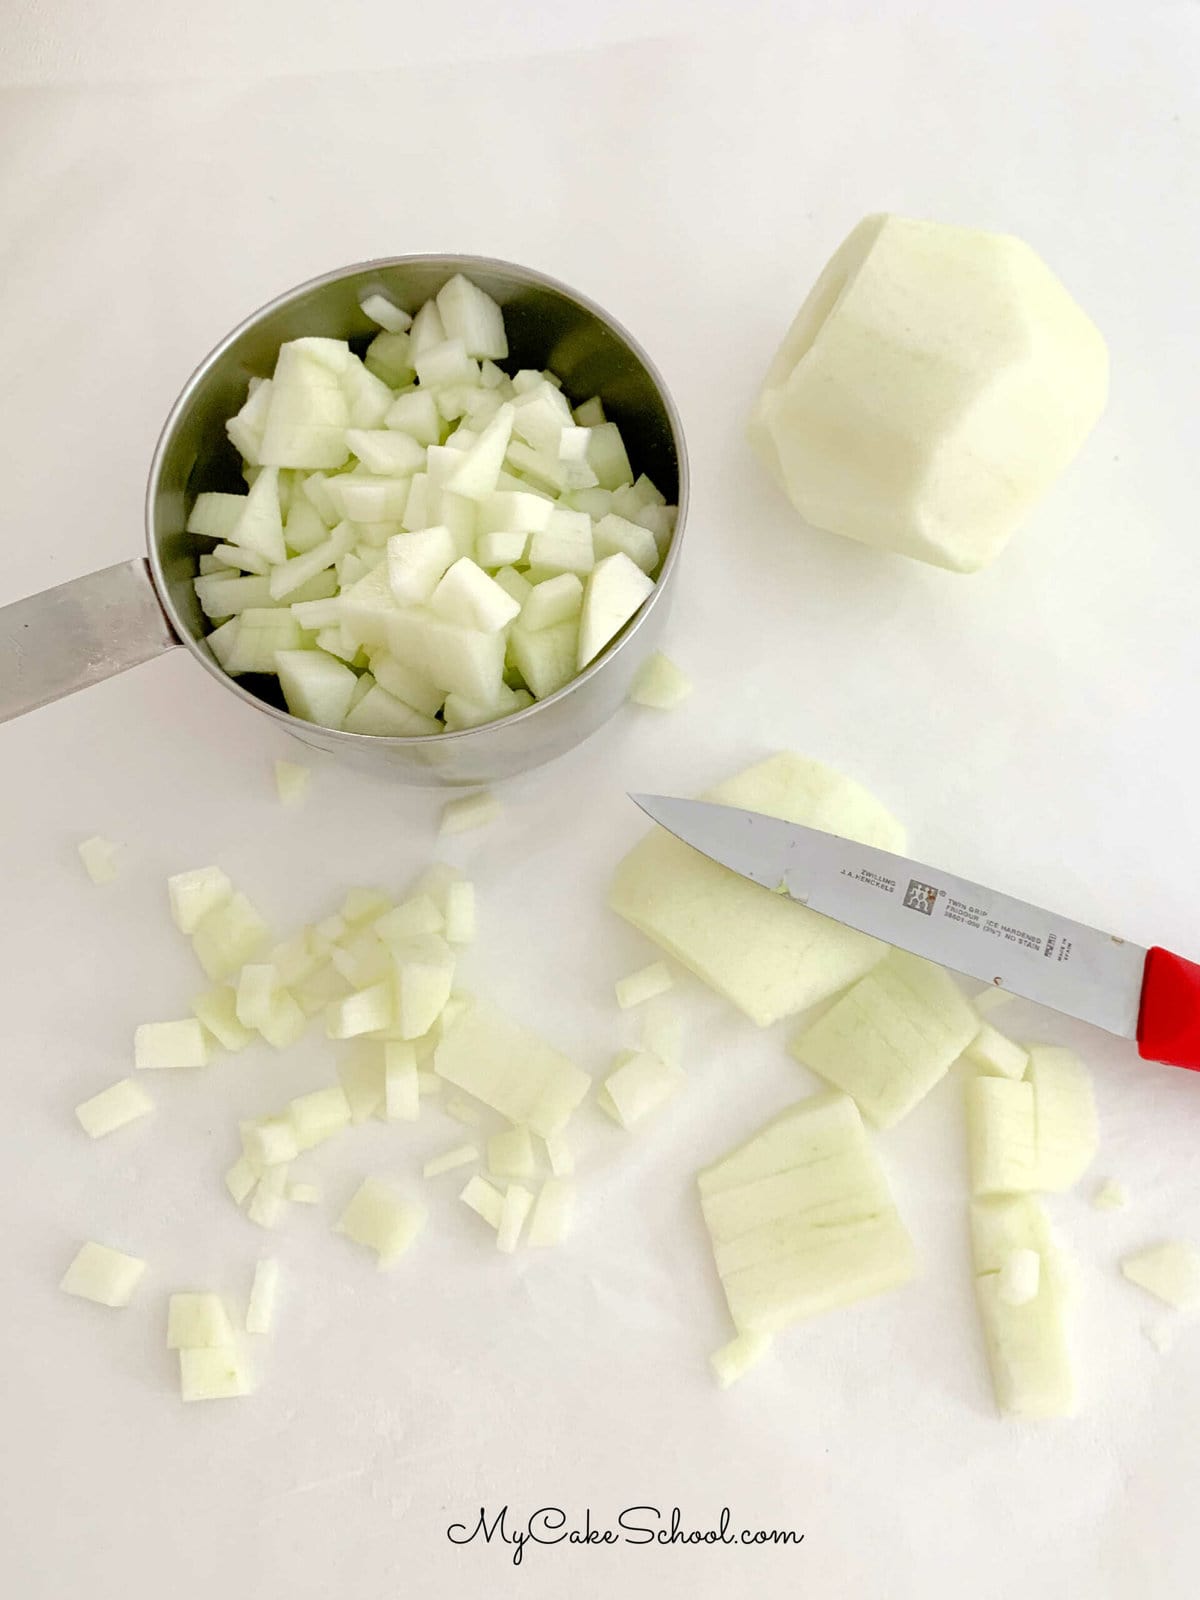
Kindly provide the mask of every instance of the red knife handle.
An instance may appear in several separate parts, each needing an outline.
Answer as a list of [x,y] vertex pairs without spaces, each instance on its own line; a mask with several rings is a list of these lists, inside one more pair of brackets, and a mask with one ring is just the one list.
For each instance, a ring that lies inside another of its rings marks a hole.
[[1137,1032],[1138,1054],[1147,1059],[1200,1071],[1200,966],[1161,947],[1153,947],[1148,951],[1144,972]]

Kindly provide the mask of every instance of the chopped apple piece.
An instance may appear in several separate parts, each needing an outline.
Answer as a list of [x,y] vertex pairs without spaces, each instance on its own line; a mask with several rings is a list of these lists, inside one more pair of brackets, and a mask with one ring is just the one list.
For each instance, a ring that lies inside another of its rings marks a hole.
[[684,1086],[686,1077],[681,1067],[670,1065],[645,1052],[625,1051],[619,1055],[597,1094],[597,1104],[623,1128],[630,1129],[661,1106]]
[[204,1066],[208,1060],[208,1051],[201,1023],[194,1017],[177,1021],[141,1024],[135,1031],[134,1044],[134,1066],[140,1070],[184,1069]]
[[[596,658],[634,615],[654,589],[654,582],[622,551],[597,561],[588,574],[584,595],[580,625],[577,666],[580,671]],[[537,538],[530,554],[536,550]]]
[[293,1099],[289,1104],[288,1115],[295,1134],[296,1151],[302,1152],[328,1140],[351,1124],[352,1116],[350,1103],[343,1087],[339,1083]]
[[531,1248],[546,1248],[560,1243],[570,1230],[575,1200],[574,1186],[557,1177],[550,1177],[543,1181],[534,1204],[525,1243]]
[[964,1052],[965,1058],[983,1072],[1013,1080],[1023,1079],[1029,1064],[1029,1053],[986,1022]]
[[311,770],[304,765],[284,760],[275,760],[274,765],[274,774],[278,796],[281,803],[289,807],[299,806],[307,795],[311,780]]
[[482,790],[448,802],[443,807],[439,832],[443,836],[456,834],[476,829],[491,823],[500,815],[501,806],[489,790]]
[[531,1135],[527,1128],[518,1126],[505,1129],[491,1136],[487,1145],[487,1166],[493,1176],[505,1179],[529,1179],[535,1176],[536,1164]]
[[244,1026],[238,1019],[236,1009],[237,991],[230,985],[218,985],[192,1001],[192,1010],[203,1026],[224,1049],[238,1052],[253,1041],[254,1031]]
[[494,1229],[499,1227],[504,1205],[504,1197],[500,1191],[479,1174],[474,1174],[464,1187],[459,1197],[464,1203]]
[[1200,1305],[1200,1252],[1187,1242],[1169,1241],[1123,1258],[1120,1263],[1122,1274],[1129,1280],[1165,1303],[1181,1310],[1190,1310]]
[[[614,909],[762,1027],[828,998],[867,973],[886,954],[886,946],[750,882],[696,852],[660,828],[654,828],[617,867],[609,898]],[[752,767],[712,789],[704,798],[829,831],[894,852],[904,850],[904,830],[864,788],[821,765],[784,752]]]
[[1057,1192],[1073,1187],[1090,1164],[1098,1146],[1098,1124],[1090,1077],[1083,1063],[1067,1048],[1031,1045],[1028,1079],[1033,1088],[1037,1129],[1037,1188]]
[[387,1121],[416,1120],[419,1116],[420,1079],[414,1046],[401,1041],[387,1041],[385,1045],[385,1113]]
[[395,1194],[388,1185],[376,1179],[368,1178],[359,1187],[336,1224],[336,1231],[375,1252],[379,1271],[388,1269],[407,1251],[423,1227],[426,1216],[424,1208]]
[[246,1211],[247,1218],[257,1225],[269,1229],[277,1227],[285,1212],[288,1181],[289,1163],[285,1162],[271,1167],[262,1175],[255,1188]]
[[512,1253],[516,1249],[521,1233],[533,1204],[533,1195],[520,1184],[509,1184],[504,1194],[497,1230],[497,1248],[504,1253]]
[[236,1205],[241,1206],[254,1189],[259,1179],[260,1174],[248,1158],[243,1154],[227,1171],[224,1176],[225,1185]]
[[645,661],[635,677],[629,693],[630,700],[639,705],[660,710],[673,710],[691,694],[693,686],[691,681],[671,659],[661,652],[656,652]]
[[231,1348],[179,1349],[181,1397],[184,1402],[242,1397],[250,1392],[249,1381],[236,1351]]
[[172,1293],[168,1305],[167,1348],[172,1350],[221,1348],[233,1343],[233,1330],[225,1307],[220,1296],[212,1292]]
[[826,1093],[801,1102],[778,1116],[732,1152],[698,1174],[701,1205],[730,1312],[739,1334],[771,1335],[793,1322],[900,1286],[912,1277],[915,1265],[912,1243],[898,1215],[856,1105],[845,1095]]
[[674,980],[668,967],[662,962],[654,962],[618,981],[615,987],[618,1006],[622,1009],[629,1009],[666,992],[672,988]]
[[220,982],[228,978],[246,962],[252,960],[270,941],[270,930],[244,894],[234,893],[231,897],[207,910],[195,926],[192,936],[193,949],[206,975],[214,982]]
[[852,1095],[865,1115],[880,1128],[890,1127],[907,1115],[949,1069],[978,1031],[978,1019],[952,977],[944,969],[897,949],[837,1001],[827,1012],[790,1042],[793,1055],[836,1087]]
[[573,1176],[575,1169],[574,1154],[564,1134],[558,1133],[543,1139],[551,1172],[554,1176],[559,1178]]
[[122,1308],[128,1305],[146,1267],[146,1262],[90,1240],[80,1248],[58,1285],[63,1292],[111,1308]]
[[93,884],[106,886],[117,878],[116,852],[118,847],[110,841],[99,836],[93,836],[81,842],[78,846],[79,856],[86,872]]
[[179,930],[186,935],[192,935],[208,913],[229,901],[233,895],[233,885],[227,874],[218,867],[205,867],[173,875],[167,882],[172,919]]
[[256,1265],[245,1320],[246,1332],[250,1334],[267,1334],[271,1329],[277,1297],[280,1272],[279,1261],[274,1258],[262,1258]]
[[94,1139],[102,1137],[151,1112],[154,1108],[154,1102],[134,1080],[128,1078],[119,1081],[76,1107],[75,1114],[84,1131]]
[[393,1019],[393,985],[387,981],[382,981],[337,1000],[330,1002],[326,1008],[326,1031],[329,1038],[347,1039],[388,1027]]
[[559,1133],[590,1088],[590,1078],[567,1058],[492,1007],[478,1003],[463,1013],[438,1043],[433,1060],[438,1076],[494,1109],[510,1123],[527,1125],[531,1131],[545,1138]]
[[347,1100],[352,1124],[358,1125],[381,1113],[385,1103],[385,1044],[368,1038],[358,1038],[353,1041],[348,1049],[340,1058],[337,1065],[338,1078]]
[[[1075,1407],[1075,1384],[1065,1335],[1063,1278],[1044,1212],[1033,1196],[1018,1195],[973,1200],[971,1218],[977,1295],[997,1403],[1002,1411],[1025,1417],[1042,1418],[1072,1415]],[[1033,1253],[1040,1263],[1035,1295],[1016,1304],[1004,1296],[1011,1286],[1005,1275],[1006,1264],[1019,1252]]]
[[1039,1187],[1038,1176],[1035,1099],[1032,1084],[979,1074],[968,1081],[966,1088],[968,1139],[973,1194],[977,1196],[1025,1192]]

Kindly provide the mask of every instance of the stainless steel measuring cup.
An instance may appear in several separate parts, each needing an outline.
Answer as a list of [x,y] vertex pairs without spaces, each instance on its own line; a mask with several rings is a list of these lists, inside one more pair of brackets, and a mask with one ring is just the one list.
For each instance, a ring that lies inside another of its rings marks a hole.
[[[638,668],[657,646],[669,609],[687,512],[688,470],[681,421],[662,379],[642,348],[601,308],[561,283],[520,265],[482,257],[421,255],[380,259],[342,268],[289,290],[254,313],[217,345],[190,378],[167,418],[153,458],[146,497],[147,556],[109,567],[0,609],[0,722],[15,717],[182,645],[229,692],[306,743],[352,761],[391,771],[400,782],[424,786],[481,784],[531,769],[567,751],[595,732],[623,702]],[[355,734],[314,725],[287,713],[273,679],[259,678],[260,693],[224,673],[205,642],[205,620],[192,587],[199,554],[210,546],[184,531],[191,504],[201,490],[244,490],[239,459],[225,436],[224,423],[243,403],[250,376],[269,377],[281,342],[308,334],[365,340],[378,330],[359,309],[363,296],[381,291],[412,312],[456,273],[462,271],[503,306],[513,366],[553,369],[574,403],[597,393],[623,434],[632,462],[679,505],[678,522],[655,589],[631,623],[582,674],[557,693],[499,722],[465,731],[407,738]]]

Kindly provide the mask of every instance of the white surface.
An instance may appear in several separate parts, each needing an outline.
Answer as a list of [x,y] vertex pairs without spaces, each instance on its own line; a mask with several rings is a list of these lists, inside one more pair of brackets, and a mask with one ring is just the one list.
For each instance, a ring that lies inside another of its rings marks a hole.
[[[916,854],[1140,938],[1200,948],[1193,907],[1200,866],[1195,395],[1199,14],[1193,5],[989,6],[859,7],[756,7],[737,33],[703,33],[715,6],[373,7],[313,14],[228,7],[18,8],[0,45],[3,125],[0,433],[7,463],[0,602],[137,552],[144,474],[160,420],[193,362],[235,321],[274,291],[345,260],[424,247],[507,254],[556,273],[606,303],[652,349],[682,405],[696,491],[670,648],[698,688],[671,720],[634,710],[557,768],[509,786],[500,823],[450,844],[480,882],[480,938],[465,975],[598,1073],[630,1033],[611,986],[652,951],[602,908],[609,868],[643,826],[623,790],[688,791],[781,744],[824,757],[864,780],[908,820]],[[1026,1008],[1003,1012],[1004,1030],[1075,1042],[1095,1067],[1106,1172],[1131,1186],[1127,1213],[1093,1212],[1089,1182],[1051,1207],[1080,1260],[1077,1338],[1085,1401],[1077,1423],[1026,1429],[995,1420],[970,1293],[961,1113],[952,1081],[879,1144],[925,1270],[904,1292],[796,1330],[736,1389],[718,1393],[706,1357],[729,1333],[691,1187],[692,1172],[808,1086],[776,1031],[761,1036],[687,983],[689,1091],[636,1137],[582,1118],[579,1219],[570,1249],[502,1258],[466,1207],[414,1175],[456,1126],[431,1108],[418,1125],[364,1128],[305,1160],[327,1196],[268,1241],[232,1209],[219,1178],[235,1152],[234,1120],[331,1079],[331,1050],[314,1038],[287,1060],[249,1054],[153,1084],[158,1114],[93,1146],[73,1123],[70,1107],[128,1070],[134,1025],[179,1014],[202,981],[167,915],[163,876],[216,858],[284,932],[359,881],[398,885],[431,851],[439,801],[323,765],[302,810],[277,805],[270,762],[294,749],[179,655],[0,730],[0,962],[9,1009],[0,1154],[5,1449],[0,1466],[0,1585],[12,1597],[322,1597],[819,1595],[840,1600],[1181,1597],[1195,1593],[1200,1332],[1158,1357],[1139,1332],[1150,1305],[1116,1273],[1117,1257],[1165,1235],[1199,1237],[1200,1082]],[[1084,456],[995,569],[971,579],[923,568],[799,528],[747,454],[741,422],[761,372],[808,282],[853,221],[879,206],[1019,232],[1044,253],[1111,340],[1114,398]],[[183,1408],[162,1340],[167,1293],[213,1287],[243,1300],[262,1250],[281,1256],[285,1283],[254,1400]],[[738,1525],[802,1529],[799,1549],[537,1548],[514,1573],[508,1551],[447,1543],[445,1526],[507,1502],[521,1518],[547,1503],[608,1524],[620,1508],[650,1501],[704,1527],[728,1504]],[[392,1276],[380,1276],[328,1226],[364,1172],[393,1176],[433,1205],[428,1232]],[[145,1255],[151,1268],[127,1312],[81,1305],[54,1286],[86,1236]],[[125,843],[117,884],[89,885],[74,846],[95,830]],[[529,50],[640,33],[660,40],[538,58]]]

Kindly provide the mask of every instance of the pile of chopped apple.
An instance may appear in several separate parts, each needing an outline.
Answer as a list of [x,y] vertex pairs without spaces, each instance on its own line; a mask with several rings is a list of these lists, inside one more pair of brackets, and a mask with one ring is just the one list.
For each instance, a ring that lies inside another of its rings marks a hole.
[[[829,1001],[791,1040],[792,1054],[831,1087],[788,1108],[699,1174],[700,1204],[735,1334],[711,1359],[723,1387],[743,1375],[788,1324],[905,1284],[916,1270],[913,1244],[895,1205],[868,1126],[887,1129],[909,1114],[958,1063],[965,1082],[972,1186],[971,1230],[975,1286],[998,1405],[1027,1418],[1066,1415],[1074,1406],[1074,1378],[1066,1334],[1066,1271],[1038,1195],[1074,1187],[1091,1163],[1098,1139],[1089,1074],[1068,1049],[1012,1041],[988,1020],[1011,998],[993,987],[970,1001],[949,974],[749,883],[655,828],[617,868],[612,905],[761,1026]],[[335,912],[276,943],[263,917],[216,866],[178,874],[168,882],[172,915],[214,986],[195,999],[192,1016],[141,1025],[133,1042],[136,1072],[79,1105],[76,1117],[92,1138],[104,1137],[153,1111],[144,1073],[203,1067],[218,1050],[239,1050],[258,1039],[284,1050],[318,1017],[338,1049],[336,1079],[240,1125],[241,1152],[225,1175],[226,1188],[251,1222],[274,1229],[292,1204],[318,1204],[322,1189],[296,1167],[308,1152],[370,1119],[412,1124],[430,1101],[460,1126],[454,1142],[425,1158],[419,1172],[430,1189],[451,1173],[461,1203],[487,1225],[499,1252],[557,1244],[569,1231],[574,1199],[570,1121],[595,1087],[594,1104],[626,1131],[660,1113],[684,1085],[681,1014],[667,996],[676,978],[660,959],[618,980],[615,1000],[640,1023],[636,1038],[598,1082],[525,1026],[456,987],[458,955],[475,938],[475,889],[455,868],[436,862],[398,900],[376,889],[351,889]],[[861,787],[817,763],[783,752],[719,785],[712,798],[897,849],[904,843],[899,824]],[[179,1351],[184,1399],[246,1394],[250,1381],[227,1315],[215,1295],[189,1294],[173,1297],[168,1342]],[[390,1269],[424,1231],[428,1206],[387,1174],[363,1179],[341,1209],[335,1229]],[[1123,1261],[1127,1278],[1176,1308],[1200,1302],[1200,1254],[1167,1241]],[[61,1280],[64,1291],[110,1306],[128,1305],[146,1263],[90,1241]],[[245,1323],[248,1334],[269,1328],[278,1272],[272,1262],[259,1262]],[[442,828],[450,832],[490,819],[496,803],[485,794],[450,803]],[[1128,1198],[1112,1179],[1098,1189],[1095,1204],[1115,1208]]]
[[[345,340],[307,336],[282,345],[272,378],[251,380],[249,397],[227,429],[243,460],[248,494],[201,493],[191,510],[187,531],[214,544],[200,559],[195,591],[210,628],[207,644],[227,674],[275,674],[288,710],[307,721],[366,735],[415,736],[467,729],[502,718],[560,690],[600,654],[650,595],[674,529],[675,509],[646,475],[634,476],[620,431],[595,395],[573,408],[552,372],[500,368],[509,351],[501,308],[461,274],[411,316],[379,295],[362,307],[384,328],[359,357]],[[643,689],[653,703],[674,703],[687,687],[661,673]]]

